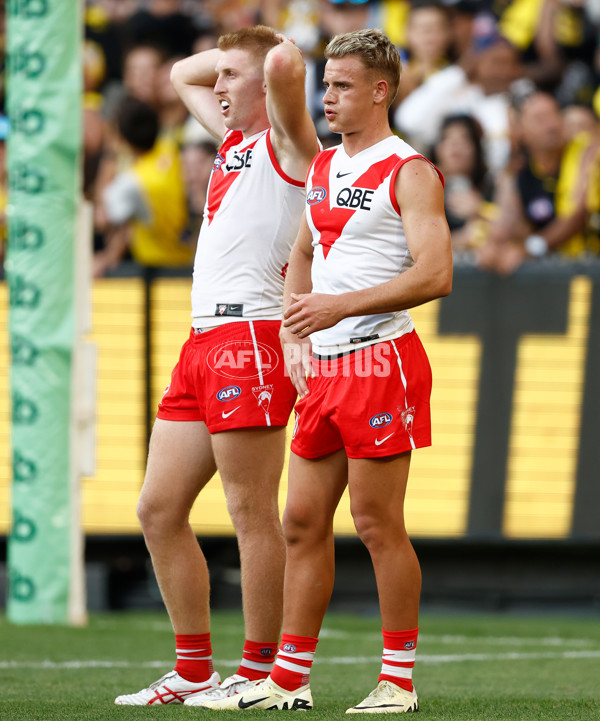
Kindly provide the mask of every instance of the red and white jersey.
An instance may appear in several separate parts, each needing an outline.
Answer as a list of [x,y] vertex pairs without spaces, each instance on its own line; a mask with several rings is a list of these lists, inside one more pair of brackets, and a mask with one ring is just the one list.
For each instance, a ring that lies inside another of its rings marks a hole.
[[195,259],[191,294],[193,326],[207,328],[242,319],[281,319],[284,278],[290,251],[296,236],[305,201],[305,183],[290,178],[282,170],[275,156],[270,137],[270,128],[245,139],[240,131],[228,131],[213,165]]
[[[394,186],[398,171],[407,160],[423,157],[398,137],[391,136],[351,157],[347,155],[342,145],[323,151],[314,159],[307,178],[307,221],[313,235],[312,292],[336,295],[372,287],[389,281],[412,266],[414,262],[407,245],[400,209],[395,197]],[[332,355],[398,337],[414,329],[409,311],[403,311],[345,318],[331,328],[316,332],[310,335],[314,352],[321,355]]]

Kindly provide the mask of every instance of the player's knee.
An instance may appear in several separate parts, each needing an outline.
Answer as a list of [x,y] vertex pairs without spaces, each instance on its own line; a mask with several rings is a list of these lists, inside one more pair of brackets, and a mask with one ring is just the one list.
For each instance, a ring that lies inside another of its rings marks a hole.
[[276,532],[281,533],[281,525],[279,519],[279,514],[278,507],[261,504],[257,505],[254,500],[241,497],[239,498],[228,498],[227,503],[228,511],[238,538],[251,535],[266,535],[272,532]]
[[159,515],[156,511],[156,506],[142,498],[139,499],[137,506],[137,516],[144,534],[146,536],[154,533],[156,529],[160,526]]
[[313,509],[303,506],[291,506],[288,504],[284,513],[282,522],[284,538],[288,546],[293,546],[323,535],[320,524]]
[[145,537],[147,541],[155,538],[159,538],[172,530],[185,519],[179,518],[179,514],[174,506],[168,507],[163,504],[157,503],[149,499],[142,496],[138,501],[137,510],[137,515]]
[[355,527],[359,537],[368,550],[372,552],[383,546],[388,539],[387,525],[383,523],[373,514],[362,512],[352,512]]

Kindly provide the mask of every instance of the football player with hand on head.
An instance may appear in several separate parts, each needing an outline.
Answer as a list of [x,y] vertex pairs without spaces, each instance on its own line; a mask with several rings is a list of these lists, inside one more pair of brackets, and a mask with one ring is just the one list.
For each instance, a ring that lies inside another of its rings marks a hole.
[[[221,144],[212,171],[195,259],[192,292],[192,328],[159,407],[152,434],[145,480],[137,510],[161,592],[174,629],[177,661],[174,669],[146,689],[117,697],[118,705],[194,704],[203,695],[220,699],[252,686],[268,675],[273,663],[281,626],[285,550],[278,510],[278,486],[284,459],[285,428],[297,394],[285,372],[278,336],[282,315],[282,298],[285,270],[304,205],[306,171],[319,148],[315,129],[305,105],[303,57],[294,44],[270,28],[259,26],[226,34],[219,39],[218,46],[175,63],[171,76],[173,85],[192,114]],[[222,683],[213,668],[210,634],[209,579],[206,561],[189,522],[191,507],[218,468],[240,551],[246,641],[239,669]]]
[[[267,680],[235,697],[202,703],[210,709],[312,709],[309,677],[323,618],[331,596],[334,579],[334,513],[346,487],[357,533],[370,552],[377,583],[383,630],[383,660],[376,689],[347,713],[402,713],[419,709],[412,678],[417,642],[421,575],[419,563],[406,531],[403,508],[412,450],[431,444],[430,406],[431,370],[408,309],[451,293],[452,261],[450,234],[444,213],[443,178],[429,162],[391,132],[387,112],[399,86],[400,60],[397,49],[381,31],[368,29],[335,36],[326,48],[324,107],[330,130],[341,135],[342,144],[317,154],[308,173],[306,211],[290,259],[284,294],[284,322],[280,334],[292,380],[300,394],[290,461],[288,496],[283,522],[287,546],[282,639],[273,670]],[[308,345],[312,355],[306,364]]]

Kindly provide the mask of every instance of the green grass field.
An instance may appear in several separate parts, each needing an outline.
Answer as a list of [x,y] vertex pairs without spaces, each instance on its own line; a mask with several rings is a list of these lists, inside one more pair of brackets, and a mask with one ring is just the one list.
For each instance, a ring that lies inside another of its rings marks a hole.
[[[423,614],[414,678],[421,702],[420,721],[493,721],[574,719],[581,721],[600,719],[600,616],[439,615]],[[219,712],[176,706],[155,708],[117,707],[112,702],[119,693],[137,691],[173,667],[173,637],[165,614],[138,613],[93,615],[87,629],[13,626],[0,617],[0,720],[5,721],[106,721],[151,718],[188,720],[198,716],[239,717],[240,712]],[[378,618],[328,613],[311,677],[315,708],[310,714],[315,721],[342,718],[347,707],[361,700],[375,685],[380,665],[381,643]],[[244,632],[239,613],[214,613],[213,646],[216,667],[223,677],[235,672]],[[266,711],[246,711],[255,718]]]

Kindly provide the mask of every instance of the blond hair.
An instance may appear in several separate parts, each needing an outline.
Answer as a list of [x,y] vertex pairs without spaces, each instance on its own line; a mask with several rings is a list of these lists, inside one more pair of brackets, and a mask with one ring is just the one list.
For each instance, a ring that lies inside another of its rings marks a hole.
[[244,28],[226,34],[219,37],[218,42],[218,48],[223,51],[226,51],[234,48],[246,51],[258,61],[263,63],[270,49],[276,46],[280,42],[274,29],[261,25],[252,27]]
[[365,29],[335,36],[328,44],[324,52],[325,59],[342,58],[352,54],[359,58],[367,70],[382,74],[388,85],[389,89],[387,101],[388,107],[391,105],[397,93],[401,71],[401,59],[397,48],[383,32],[377,29]]

